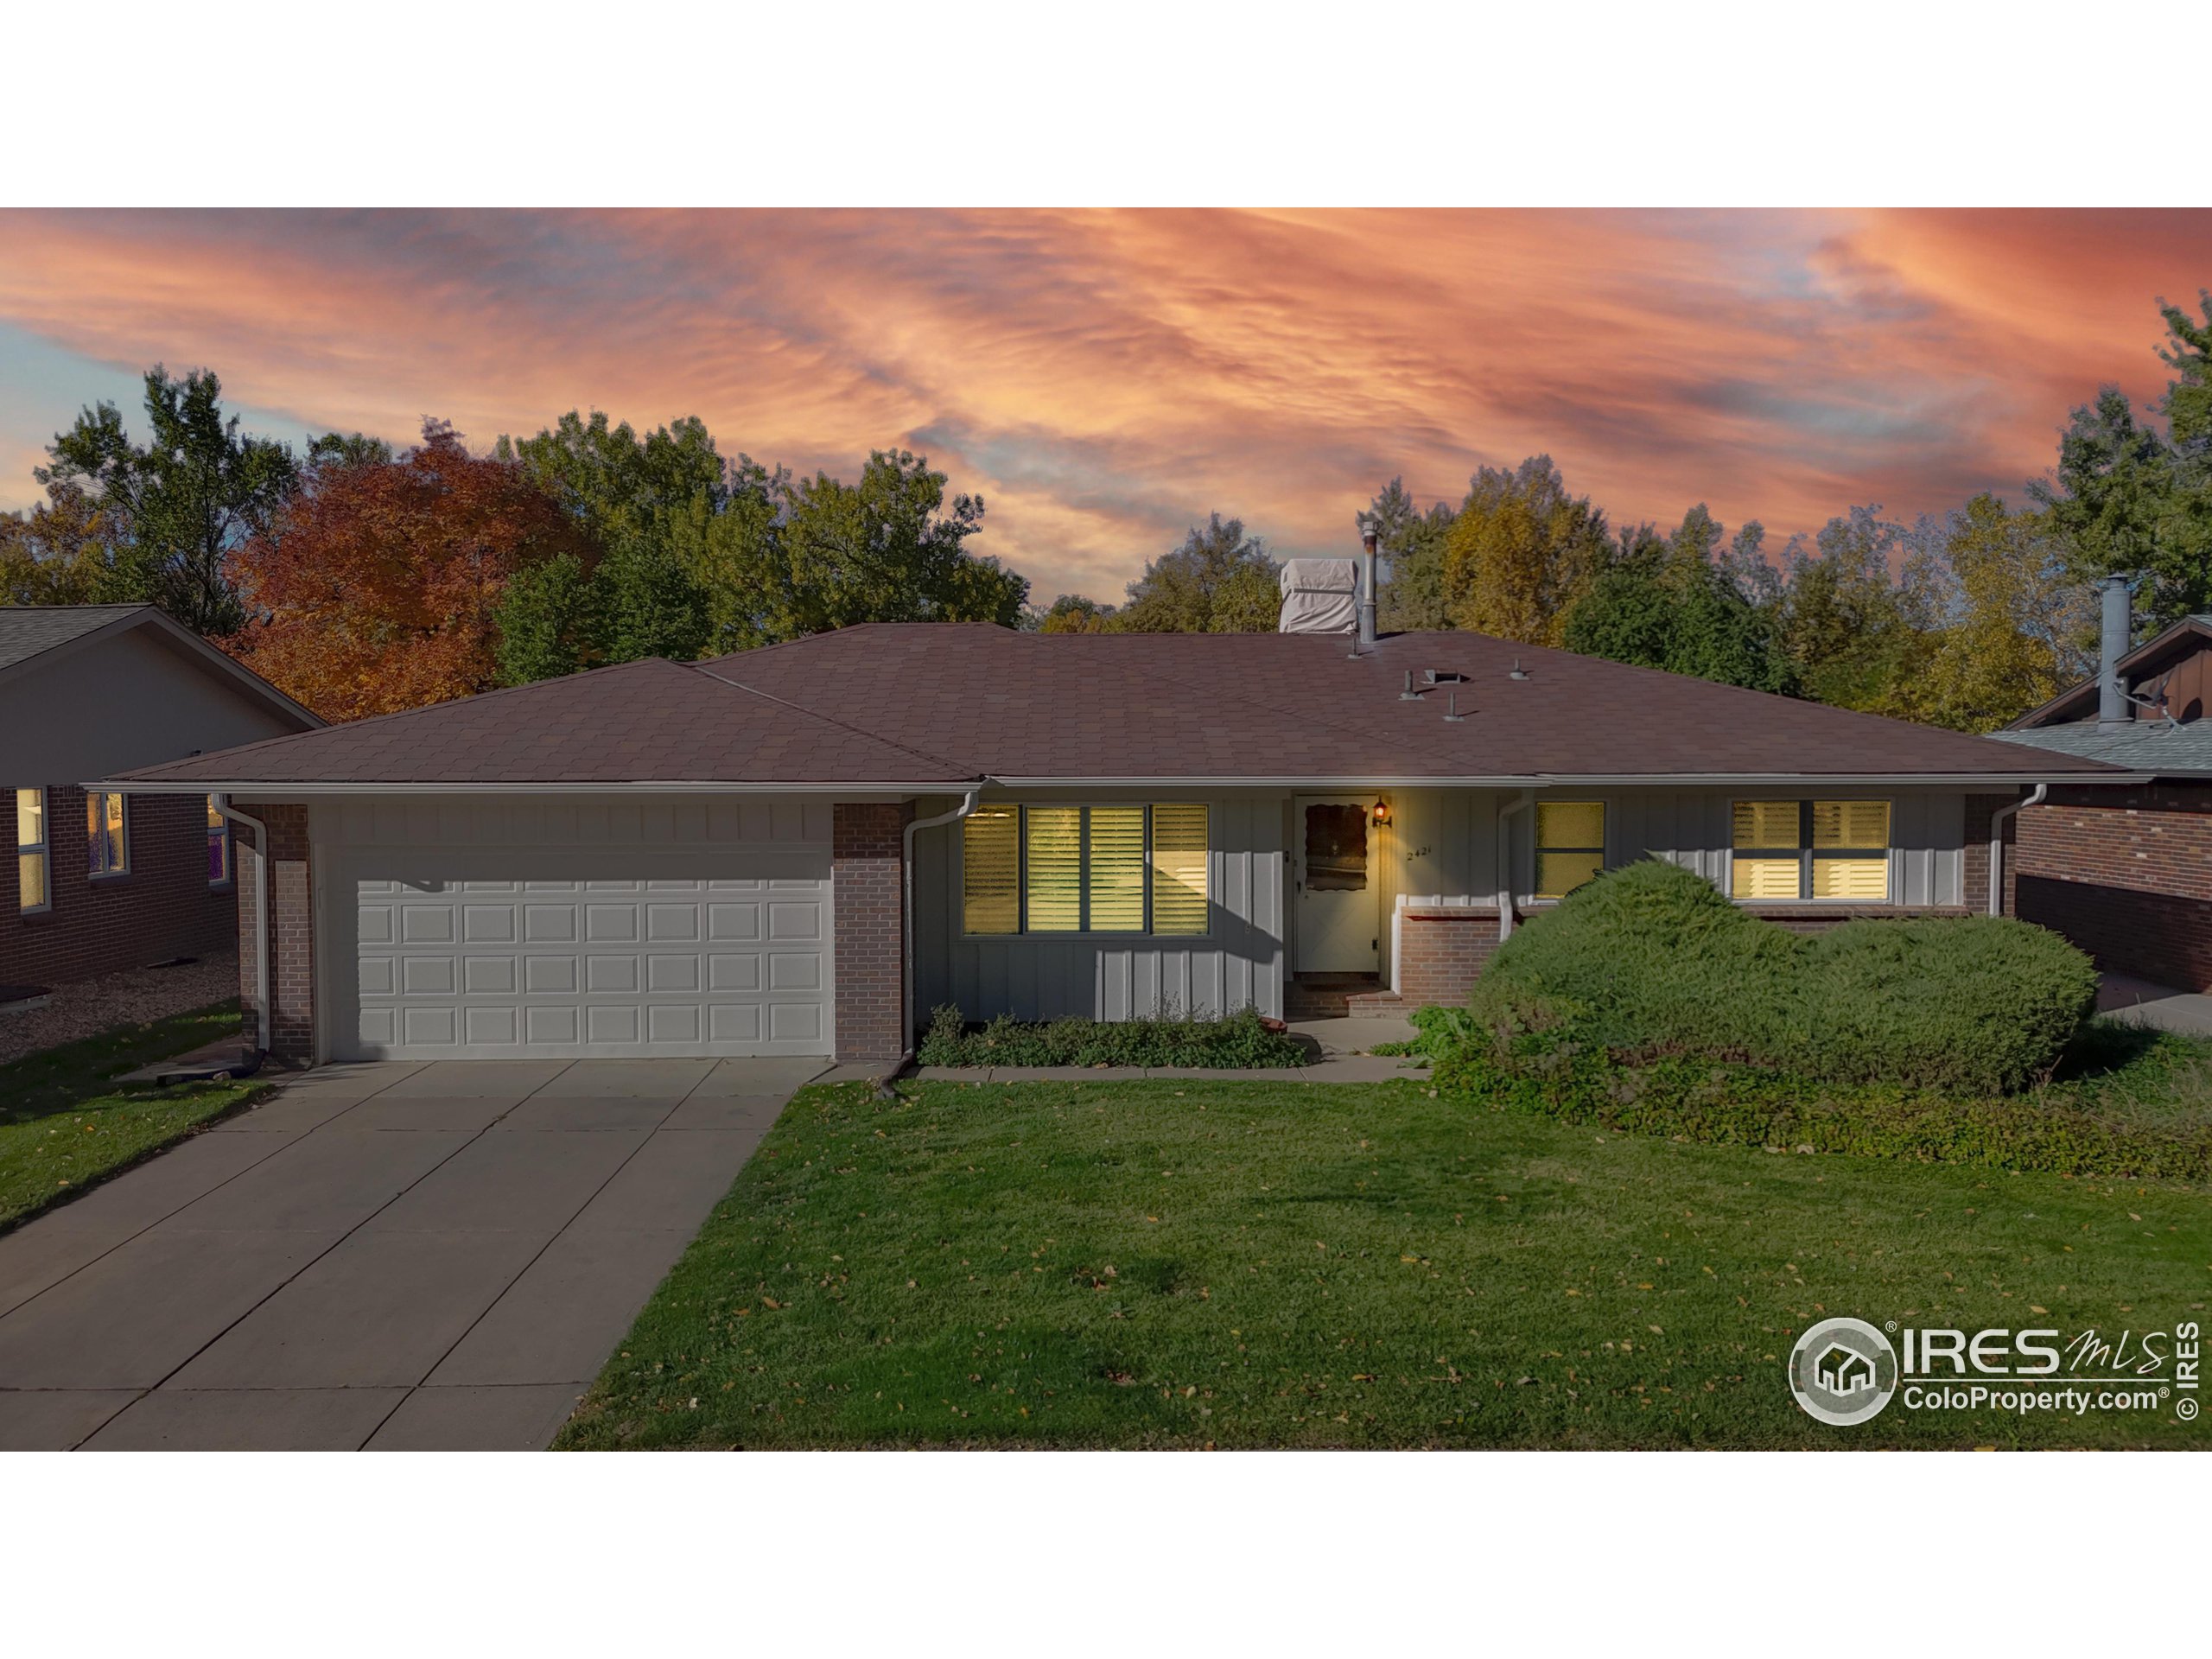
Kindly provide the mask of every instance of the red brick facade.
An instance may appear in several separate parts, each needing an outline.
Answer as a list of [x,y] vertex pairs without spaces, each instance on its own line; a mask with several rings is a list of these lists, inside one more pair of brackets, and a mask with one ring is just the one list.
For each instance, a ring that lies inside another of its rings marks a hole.
[[[1995,812],[2023,798],[2018,793],[2011,795],[1967,796],[1965,804],[1962,890],[1962,903],[1974,913],[1987,914],[1989,846],[1992,823]],[[2019,814],[2006,819],[2004,829],[2005,891],[2003,913],[2016,914]]]
[[301,804],[261,804],[240,801],[236,810],[264,823],[269,837],[269,918],[257,930],[251,899],[241,909],[241,969],[245,999],[251,1007],[256,995],[253,976],[257,950],[270,951],[272,1012],[270,1048],[275,1058],[297,1064],[310,1064],[315,1057],[315,944],[307,806]]
[[[89,877],[86,795],[79,786],[54,785],[46,789],[49,908],[26,914],[20,906],[18,861],[11,855],[0,865],[0,983],[46,988],[187,956],[202,956],[228,949],[236,935],[235,887],[210,887],[205,803],[200,796],[135,795],[127,798],[128,873],[117,876]],[[11,787],[6,804],[12,834],[14,798]]]
[[907,1049],[912,1035],[902,1030],[902,883],[903,830],[913,810],[909,804],[839,803],[833,807],[836,1058],[841,1062],[893,1061]]
[[2212,990],[2212,785],[2162,784],[2118,789],[2055,789],[2047,803],[2018,814],[2018,914],[2060,932],[2092,955],[2101,967],[2185,990]]
[[1414,1007],[1462,1001],[1499,944],[1499,918],[1495,907],[1406,908],[1398,912],[1396,988],[1404,1002]]

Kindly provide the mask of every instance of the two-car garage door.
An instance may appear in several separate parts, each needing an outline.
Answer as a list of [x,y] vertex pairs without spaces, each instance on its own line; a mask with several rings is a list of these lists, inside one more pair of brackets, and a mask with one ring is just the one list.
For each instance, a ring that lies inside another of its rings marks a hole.
[[466,1058],[828,1054],[832,1047],[830,851],[828,846],[499,848],[346,848],[333,874],[339,893],[351,898],[352,948],[329,950],[323,958],[350,982],[331,986],[338,1058]]

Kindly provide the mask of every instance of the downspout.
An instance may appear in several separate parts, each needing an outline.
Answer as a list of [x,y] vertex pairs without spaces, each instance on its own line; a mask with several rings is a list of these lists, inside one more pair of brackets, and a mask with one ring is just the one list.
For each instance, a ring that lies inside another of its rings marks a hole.
[[1516,801],[1500,809],[1496,817],[1497,840],[1499,938],[1501,943],[1510,938],[1514,925],[1514,898],[1512,879],[1511,839],[1510,820],[1533,804],[1535,790],[1524,788]]
[[259,1032],[258,1051],[265,1057],[270,1051],[271,1039],[270,921],[268,911],[268,884],[269,841],[265,823],[233,809],[227,793],[219,793],[212,798],[217,813],[227,821],[245,825],[255,833],[255,911],[257,936],[255,953]]
[[2030,795],[1996,810],[1992,815],[1988,862],[1989,887],[1987,912],[1992,918],[2003,915],[2003,830],[2005,823],[2024,808],[2041,804],[2048,794],[2049,784],[2037,784]]
[[913,991],[914,984],[913,942],[913,863],[916,833],[922,830],[943,826],[969,817],[979,805],[982,784],[968,786],[961,805],[952,810],[930,818],[912,820],[905,826],[902,865],[902,985],[901,989],[902,1031],[906,1046],[888,1076],[895,1077],[915,1056]]

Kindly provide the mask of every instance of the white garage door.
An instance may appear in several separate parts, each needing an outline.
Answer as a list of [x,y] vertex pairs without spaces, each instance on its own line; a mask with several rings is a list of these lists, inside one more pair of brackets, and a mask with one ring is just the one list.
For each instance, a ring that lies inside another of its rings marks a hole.
[[828,847],[690,849],[601,847],[587,849],[349,849],[340,876],[355,899],[351,958],[355,1019],[339,1034],[345,1058],[467,1058],[829,1054],[831,1051],[831,888]]

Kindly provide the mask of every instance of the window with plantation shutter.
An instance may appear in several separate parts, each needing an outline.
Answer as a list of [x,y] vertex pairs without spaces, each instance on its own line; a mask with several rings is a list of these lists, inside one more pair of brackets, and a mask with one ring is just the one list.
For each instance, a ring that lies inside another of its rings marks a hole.
[[1020,931],[1020,859],[1019,810],[1013,807],[982,807],[963,821],[963,925],[965,933],[981,935],[1010,935]]
[[1882,903],[1890,898],[1891,803],[1876,800],[1846,801],[1743,801],[1733,804],[1730,890],[1733,898],[1756,899],[1821,899]]
[[1172,804],[1082,806],[989,806],[962,821],[963,932],[971,937],[1079,933],[1203,937],[1209,931],[1209,811],[1203,804]]
[[1602,803],[1540,802],[1537,807],[1537,897],[1553,899],[1564,896],[1603,872],[1605,861],[1605,808]]

